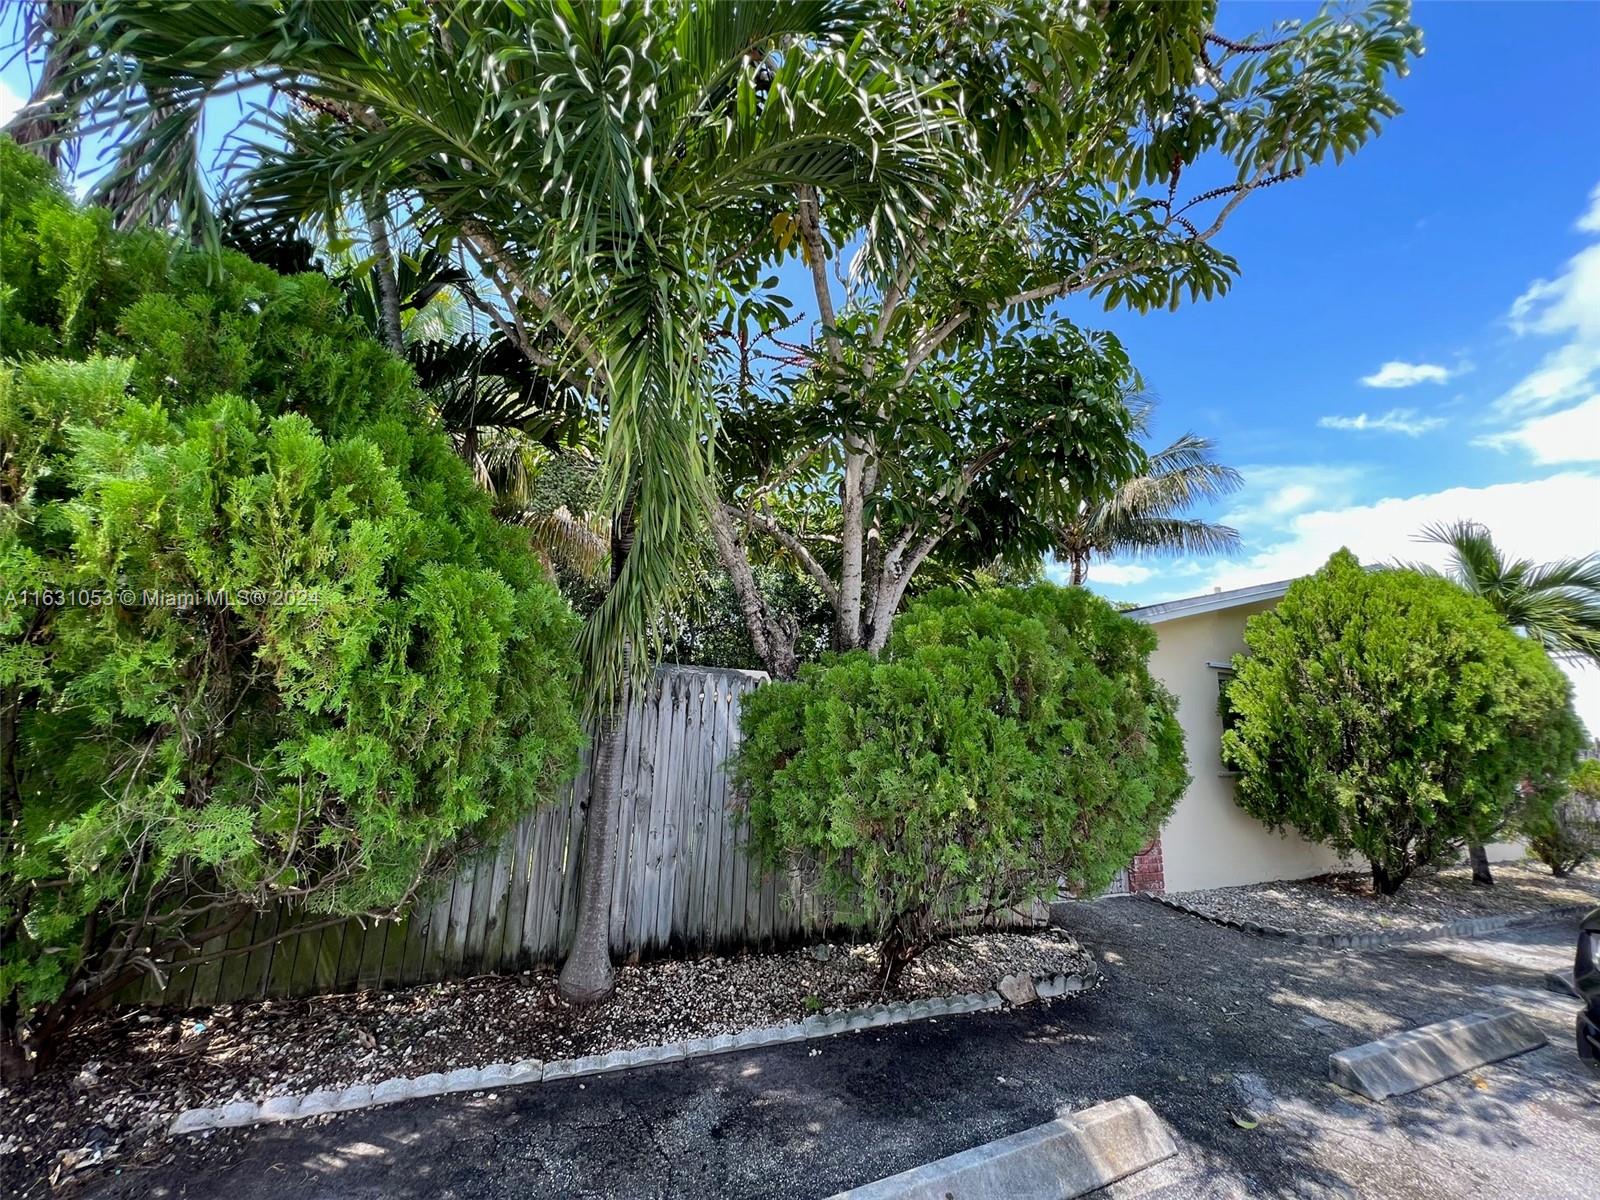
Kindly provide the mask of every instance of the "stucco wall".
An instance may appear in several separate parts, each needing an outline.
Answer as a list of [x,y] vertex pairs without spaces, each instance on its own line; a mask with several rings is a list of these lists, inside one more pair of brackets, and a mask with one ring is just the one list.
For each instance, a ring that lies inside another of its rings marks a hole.
[[[1243,628],[1246,618],[1273,606],[1275,600],[1163,621],[1153,626],[1160,642],[1151,659],[1151,670],[1178,697],[1178,716],[1184,729],[1192,781],[1161,834],[1166,891],[1180,891],[1306,877],[1337,869],[1365,869],[1364,859],[1344,863],[1330,849],[1307,842],[1294,833],[1276,834],[1243,812],[1233,800],[1233,780],[1225,774],[1220,758],[1221,719],[1217,705],[1220,672],[1207,663],[1225,663],[1244,649]],[[1522,857],[1520,843],[1502,843],[1487,847],[1491,862]]]
[[1295,834],[1277,835],[1247,815],[1234,803],[1232,779],[1225,775],[1220,759],[1221,718],[1217,708],[1219,672],[1206,664],[1226,661],[1244,649],[1242,635],[1245,618],[1273,606],[1271,602],[1172,619],[1153,626],[1160,640],[1151,660],[1151,670],[1177,696],[1179,717],[1185,733],[1192,782],[1162,832],[1165,885],[1170,892],[1310,876],[1338,868],[1340,861],[1331,851],[1307,842]]

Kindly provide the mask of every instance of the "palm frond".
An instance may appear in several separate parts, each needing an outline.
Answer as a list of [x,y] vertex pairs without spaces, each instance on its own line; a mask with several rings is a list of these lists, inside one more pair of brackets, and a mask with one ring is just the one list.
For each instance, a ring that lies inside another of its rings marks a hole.
[[711,494],[709,409],[698,359],[704,354],[703,316],[710,308],[689,238],[679,235],[662,247],[647,239],[630,259],[631,271],[618,271],[600,301],[605,319],[595,325],[603,333],[608,413],[602,444],[601,500],[604,510],[629,514],[628,553],[613,566],[613,584],[579,635],[579,653],[588,670],[590,703],[598,713],[612,707],[630,682],[626,674],[646,670],[662,640],[661,618],[671,607],[684,559],[697,534]]
[[1523,578],[1524,585],[1532,590],[1541,591],[1556,589],[1574,589],[1585,592],[1600,593],[1600,554],[1591,554],[1580,558],[1564,559],[1534,566]]
[[[431,1],[279,0],[269,4],[175,4],[168,0],[88,0],[75,31],[99,51],[76,64],[91,110],[107,129],[160,127],[119,165],[112,182],[175,187],[173,209],[192,228],[212,220],[179,147],[194,145],[204,105],[234,88],[268,86],[284,103],[257,115],[261,126],[240,202],[292,222],[331,221],[350,197],[391,196],[426,244],[493,231],[493,274],[506,323],[547,380],[532,386],[479,365],[455,389],[433,381],[435,402],[485,474],[494,468],[476,431],[515,427],[538,437],[530,415],[600,404],[604,507],[631,536],[631,548],[582,636],[592,704],[610,705],[620,693],[627,662],[646,668],[682,553],[709,498],[711,436],[704,338],[719,281],[711,225],[764,221],[804,183],[869,223],[868,247],[901,246],[942,202],[966,147],[957,95],[912,77],[868,39],[878,11],[863,0],[791,0],[653,5],[616,0]],[[427,350],[414,354],[427,387]]]
[[1572,659],[1584,659],[1600,664],[1600,553],[1540,564],[1524,559],[1508,560],[1495,544],[1488,528],[1469,519],[1429,525],[1418,534],[1418,540],[1448,547],[1452,552],[1447,574],[1458,585],[1489,603],[1508,624],[1541,643],[1554,656]]
[[1132,526],[1119,538],[1105,548],[1105,553],[1117,553],[1140,557],[1175,555],[1209,556],[1231,554],[1240,548],[1240,538],[1237,530],[1229,526],[1192,518],[1149,517]]
[[521,512],[511,519],[528,532],[532,549],[547,565],[558,563],[595,586],[604,585],[610,547],[606,532],[594,517],[582,518],[574,515],[564,505],[548,512]]
[[534,368],[517,349],[500,338],[487,342],[468,336],[449,342],[421,341],[407,347],[407,356],[417,374],[418,382],[433,400],[441,425],[452,433],[475,429],[515,429],[538,442],[553,444],[579,439],[589,417],[589,406],[577,389]]
[[1448,547],[1453,552],[1449,572],[1456,581],[1469,590],[1481,595],[1492,593],[1501,586],[1508,570],[1486,527],[1469,520],[1429,524],[1416,536],[1416,540]]
[[[1237,490],[1243,482],[1238,472],[1214,459],[1215,442],[1187,432],[1164,447],[1148,454],[1145,470],[1124,483],[1102,502],[1086,506],[1075,521],[1063,523],[1057,533],[1058,548],[1065,557],[1083,563],[1092,557],[1125,554],[1136,556],[1229,554],[1240,547],[1239,533],[1229,526],[1181,515],[1198,504],[1214,501]],[[1154,399],[1138,392],[1125,399],[1135,430],[1148,431],[1152,420]]]

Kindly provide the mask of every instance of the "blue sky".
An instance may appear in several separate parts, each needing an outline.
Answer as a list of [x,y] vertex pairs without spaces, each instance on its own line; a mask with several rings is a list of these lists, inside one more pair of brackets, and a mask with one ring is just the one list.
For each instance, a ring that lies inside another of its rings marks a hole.
[[[1600,123],[1594,89],[1600,5],[1577,3],[1420,3],[1415,17],[1425,30],[1427,52],[1396,90],[1405,111],[1353,159],[1257,197],[1241,208],[1218,242],[1241,262],[1242,277],[1222,300],[1144,316],[1075,305],[1066,312],[1086,325],[1114,329],[1161,400],[1157,439],[1189,430],[1216,438],[1222,458],[1244,472],[1245,488],[1211,514],[1237,526],[1245,542],[1238,556],[1216,561],[1110,561],[1092,566],[1090,584],[1114,599],[1147,602],[1302,574],[1346,544],[1366,561],[1430,557],[1410,537],[1427,522],[1465,517],[1487,523],[1505,549],[1539,559],[1600,549]],[[1313,10],[1308,5],[1229,4],[1225,24],[1242,30]],[[1600,730],[1600,672],[1578,677],[1580,708],[1592,730]],[[0,70],[0,120],[29,84],[20,62]]]
[[[1091,567],[1090,584],[1114,598],[1145,602],[1302,574],[1344,544],[1367,561],[1432,556],[1410,536],[1427,522],[1465,517],[1485,522],[1508,551],[1541,559],[1600,550],[1600,133],[1594,89],[1600,5],[1422,3],[1416,9],[1428,50],[1396,92],[1406,111],[1356,157],[1246,204],[1218,241],[1242,263],[1242,277],[1224,300],[1149,316],[1069,309],[1075,318],[1115,330],[1162,401],[1158,436],[1190,430],[1217,438],[1221,456],[1244,472],[1246,486],[1216,513],[1240,528],[1244,549],[1232,560],[1112,562]],[[1578,674],[1579,707],[1592,730],[1600,731],[1600,673]],[[1233,19],[1277,15],[1277,6],[1236,6]]]

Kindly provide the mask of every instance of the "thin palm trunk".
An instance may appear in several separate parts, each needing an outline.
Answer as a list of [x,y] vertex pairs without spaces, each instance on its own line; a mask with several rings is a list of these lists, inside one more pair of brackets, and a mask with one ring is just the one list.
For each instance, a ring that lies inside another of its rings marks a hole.
[[379,198],[365,202],[366,223],[375,259],[382,333],[386,345],[397,354],[404,354],[404,344],[399,291],[388,231],[388,217],[387,204]]
[[[615,972],[610,959],[610,903],[616,851],[616,813],[621,790],[623,759],[622,748],[628,701],[628,680],[632,664],[632,644],[625,639],[622,648],[622,685],[615,704],[600,717],[595,736],[595,754],[585,826],[579,904],[574,939],[559,976],[558,993],[569,1002],[582,1005],[598,1003],[608,997],[615,987]],[[634,539],[632,503],[626,504],[613,523],[611,581],[614,588]]]
[[579,904],[574,940],[559,975],[558,992],[568,1002],[583,1005],[598,1003],[610,995],[615,985],[615,972],[610,959],[610,903],[616,844],[615,828],[617,804],[621,788],[626,687],[619,708],[603,716],[595,738],[596,757],[585,824]]

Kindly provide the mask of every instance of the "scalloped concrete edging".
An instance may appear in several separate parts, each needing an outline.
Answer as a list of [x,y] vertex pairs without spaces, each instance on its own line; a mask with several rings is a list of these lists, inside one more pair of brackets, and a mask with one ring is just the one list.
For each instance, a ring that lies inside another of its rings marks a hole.
[[1255,935],[1296,944],[1335,949],[1370,950],[1452,936],[1474,936],[1586,914],[1593,905],[1567,905],[1532,913],[1460,919],[1418,929],[1387,932],[1317,933],[1219,916],[1164,895],[1142,892],[1147,899],[1169,908],[1219,925]]
[[[329,1089],[271,1097],[263,1101],[241,1100],[213,1108],[191,1108],[177,1114],[168,1129],[169,1135],[304,1119],[451,1093],[479,1091],[580,1077],[819,1038],[940,1017],[995,1010],[1007,1006],[997,990],[874,1006],[811,1017],[787,1025],[756,1027],[732,1034],[722,1034],[549,1062],[530,1059],[412,1077],[395,1077],[376,1084],[358,1083],[342,1090]],[[1089,990],[1099,982],[1099,975],[1058,974],[1032,977],[1038,998],[1045,1001]]]

